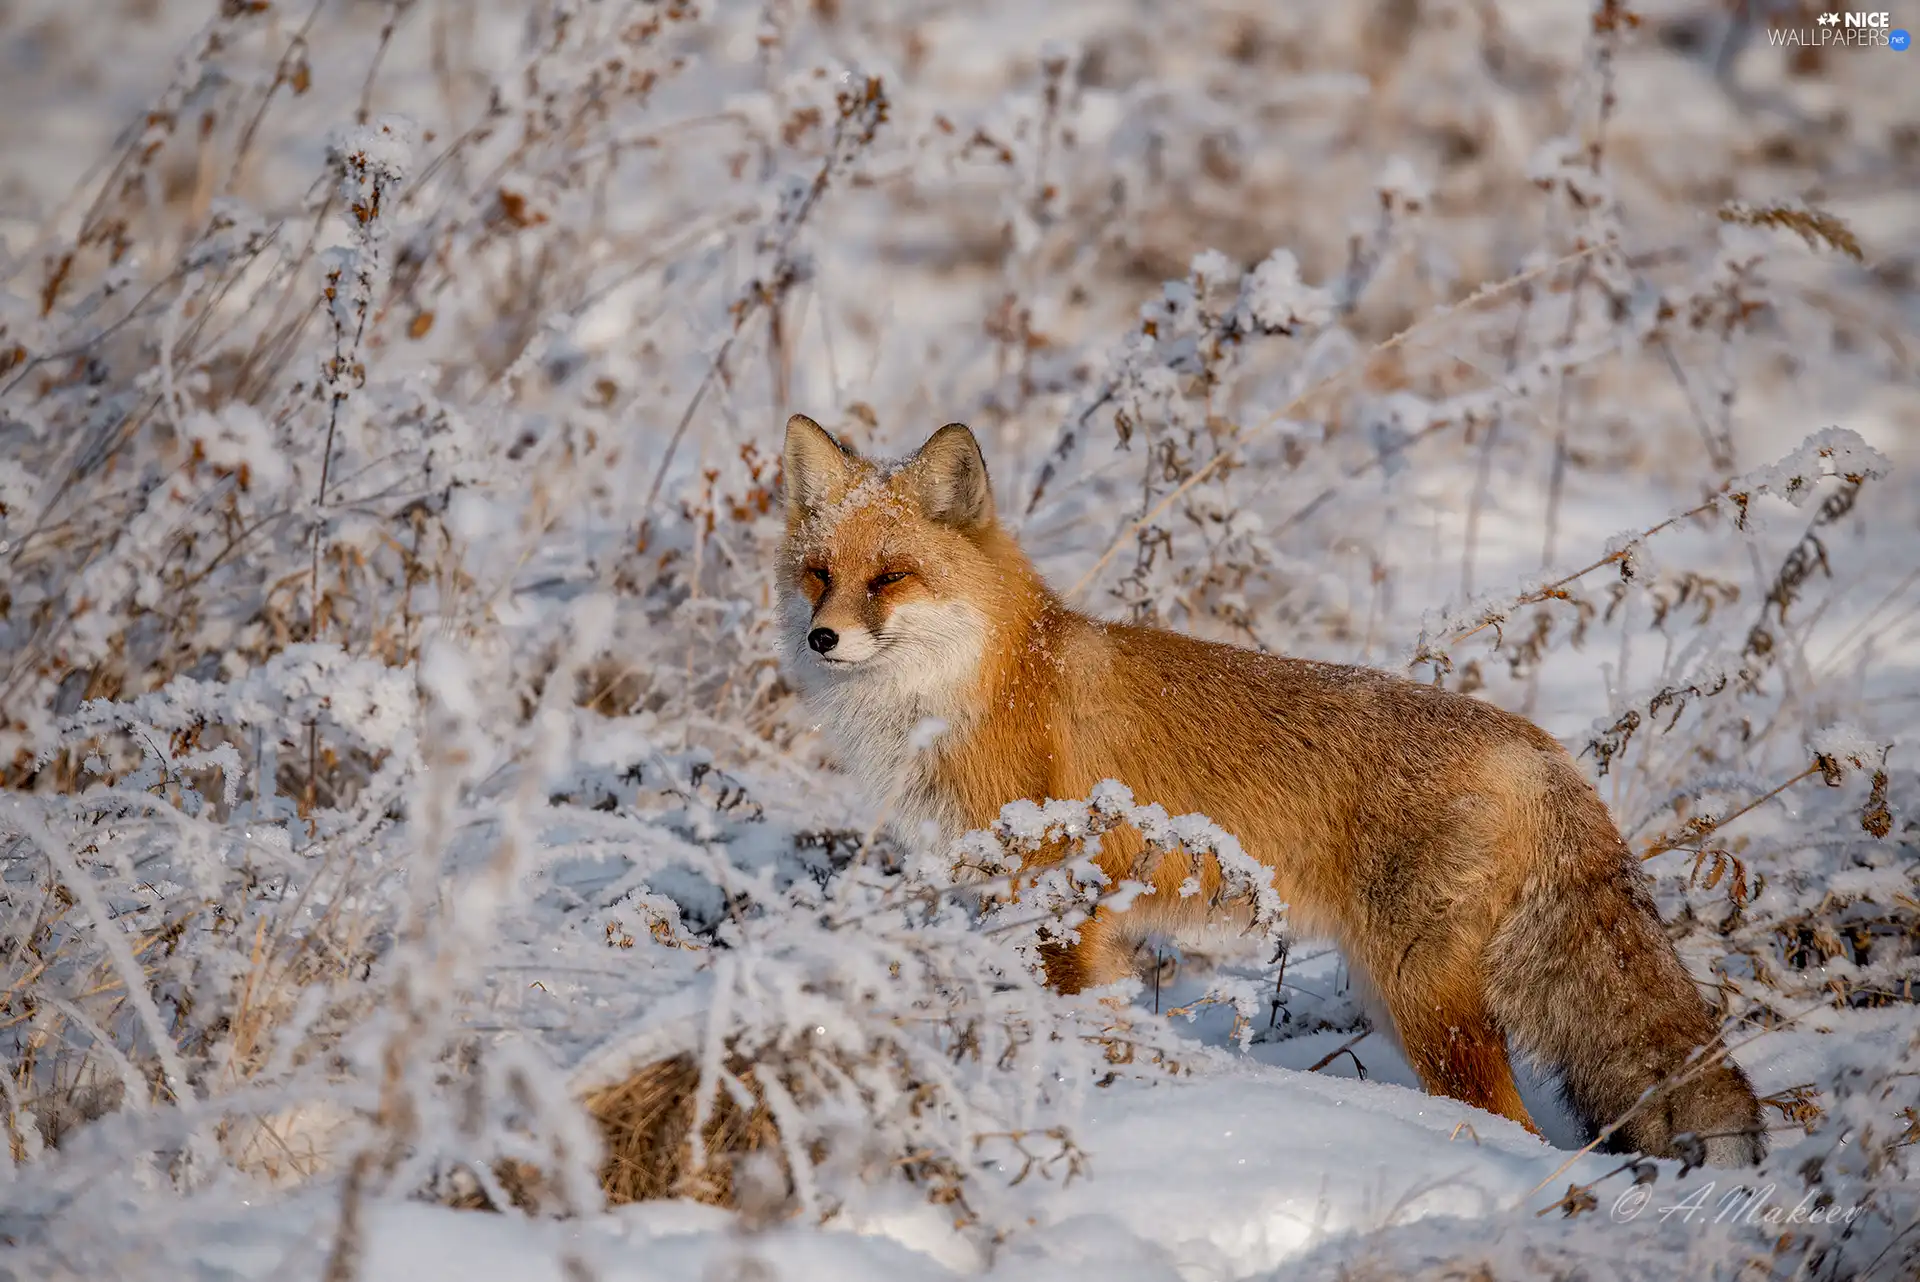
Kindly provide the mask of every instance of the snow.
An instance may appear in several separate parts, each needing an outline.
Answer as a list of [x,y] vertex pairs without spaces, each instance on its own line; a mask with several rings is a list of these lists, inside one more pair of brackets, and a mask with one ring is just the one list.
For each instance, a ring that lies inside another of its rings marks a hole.
[[[398,1203],[370,1209],[361,1277],[366,1282],[509,1282],[588,1275],[607,1282],[710,1277],[722,1269],[796,1282],[979,1278],[1018,1282],[1077,1276],[1092,1268],[1145,1282],[1223,1282],[1327,1275],[1365,1262],[1393,1237],[1414,1238],[1427,1250],[1472,1248],[1496,1259],[1518,1256],[1547,1239],[1559,1215],[1551,1210],[1570,1184],[1596,1183],[1610,1260],[1596,1276],[1669,1276],[1660,1267],[1728,1248],[1728,1225],[1709,1222],[1733,1186],[1700,1173],[1675,1184],[1673,1163],[1661,1163],[1649,1214],[1626,1218],[1635,1201],[1617,1158],[1553,1150],[1512,1123],[1407,1088],[1242,1063],[1190,1079],[1114,1087],[1089,1109],[1081,1124],[1087,1171],[1068,1183],[1036,1178],[1027,1190],[1030,1229],[997,1250],[956,1240],[925,1205],[870,1213],[822,1231],[799,1225],[749,1225],[734,1214],[687,1202],[647,1203],[576,1221],[542,1221]],[[231,1282],[282,1277],[325,1231],[332,1209],[311,1197],[275,1205],[214,1197],[223,1206],[177,1277]],[[1758,1205],[1790,1210],[1796,1203],[1770,1195]],[[1693,1226],[1682,1209],[1691,1198],[1703,1199]]]
[[1297,325],[1321,325],[1331,318],[1331,299],[1325,291],[1306,286],[1301,278],[1299,264],[1291,251],[1277,250],[1255,268],[1246,285],[1243,304],[1257,325],[1287,330]]
[[[1478,1237],[1558,1196],[1536,1190],[1563,1158],[1512,1124],[1402,1088],[1243,1065],[1190,1082],[1115,1088],[1083,1121],[1090,1171],[1068,1184],[1036,1179],[1028,1195],[1034,1230],[993,1258],[957,1243],[936,1217],[905,1208],[826,1232],[791,1226],[745,1232],[735,1216],[691,1203],[648,1204],[574,1223],[542,1222],[416,1205],[381,1206],[369,1216],[364,1282],[497,1282],[570,1277],[565,1260],[574,1255],[602,1282],[698,1277],[728,1261],[756,1259],[790,1282],[980,1276],[1002,1279],[1054,1278],[1103,1263],[1132,1268],[1121,1276],[1211,1282],[1264,1277],[1299,1255],[1417,1220],[1441,1220]],[[329,1212],[309,1201],[276,1208],[229,1204],[222,1229],[183,1278],[272,1279],[291,1262],[274,1239],[311,1241]],[[1568,1180],[1597,1177],[1618,1163],[1588,1156],[1561,1173]]]

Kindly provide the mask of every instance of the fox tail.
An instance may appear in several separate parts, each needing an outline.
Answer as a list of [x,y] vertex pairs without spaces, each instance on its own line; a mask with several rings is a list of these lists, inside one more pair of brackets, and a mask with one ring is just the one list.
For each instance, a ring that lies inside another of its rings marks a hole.
[[[1665,1157],[1700,1156],[1714,1166],[1754,1165],[1767,1151],[1759,1101],[1744,1071],[1724,1053],[1719,1028],[1661,925],[1646,878],[1598,796],[1570,769],[1555,780],[1543,811],[1543,849],[1519,896],[1490,939],[1485,970],[1489,1011],[1522,1051],[1558,1072],[1566,1101],[1593,1136],[1621,1120],[1604,1147]],[[1700,1147],[1681,1140],[1690,1133]]]

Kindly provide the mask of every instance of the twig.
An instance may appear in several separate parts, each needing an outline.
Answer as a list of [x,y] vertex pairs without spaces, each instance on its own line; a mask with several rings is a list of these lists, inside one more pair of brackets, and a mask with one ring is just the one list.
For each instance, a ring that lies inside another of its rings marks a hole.
[[[1373,358],[1392,351],[1437,322],[1456,318],[1460,313],[1612,246],[1595,244],[1480,288],[1456,305],[1437,309],[1373,347],[1365,357],[1328,375],[1300,392],[1260,425],[1264,430],[1286,419],[1313,396],[1332,387],[1354,373],[1367,368]],[[1069,597],[1079,597],[1133,536],[1152,524],[1174,504],[1235,455],[1232,446],[1222,449],[1136,521],[1130,523],[1068,592]]]
[[1701,827],[1684,827],[1682,832],[1656,842],[1638,857],[1643,862],[1673,850],[1691,849],[1690,843],[1702,840],[1739,818],[1752,811],[1813,775],[1822,773],[1821,765],[1816,763],[1731,813]]
[[1346,1054],[1352,1059],[1361,1079],[1365,1080],[1368,1072],[1351,1049],[1373,1033],[1373,1028],[1367,1028],[1356,1034],[1340,1046],[1310,1066],[1306,1071],[1317,1072],[1327,1067],[1342,1054]]

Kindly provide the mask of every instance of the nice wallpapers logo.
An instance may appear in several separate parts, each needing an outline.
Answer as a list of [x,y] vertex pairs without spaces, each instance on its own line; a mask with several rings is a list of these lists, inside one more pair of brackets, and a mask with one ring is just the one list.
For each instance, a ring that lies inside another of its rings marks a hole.
[[1886,12],[1837,11],[1820,14],[1812,28],[1769,28],[1769,44],[1786,47],[1881,47],[1904,53],[1911,45],[1911,36],[1907,29],[1893,26],[1891,15]]

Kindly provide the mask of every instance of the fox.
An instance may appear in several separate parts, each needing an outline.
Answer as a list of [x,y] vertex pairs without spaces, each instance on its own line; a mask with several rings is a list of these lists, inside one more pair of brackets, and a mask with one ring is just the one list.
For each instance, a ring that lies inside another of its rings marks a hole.
[[[964,423],[944,425],[904,460],[866,459],[802,413],[788,420],[782,454],[787,522],[777,570],[780,664],[844,765],[905,833],[931,830],[948,840],[992,824],[1008,801],[1082,797],[1109,778],[1173,813],[1205,814],[1271,873],[1290,933],[1333,941],[1428,1091],[1503,1116],[1540,1135],[1516,1087],[1511,1051],[1551,1071],[1588,1141],[1605,1134],[1606,1149],[1734,1166],[1758,1164],[1767,1150],[1759,1102],[1745,1072],[1718,1048],[1719,1026],[1665,933],[1645,875],[1596,790],[1561,743],[1528,719],[1467,695],[1374,669],[1276,655],[1076,612],[1051,588],[998,517],[982,448]],[[1104,835],[1094,862],[1115,882],[1137,874],[1151,886],[1123,908],[1101,903],[1069,939],[1041,950],[1046,983],[1063,994],[1101,988],[1132,975],[1140,941],[1220,928],[1218,861],[1173,855],[1138,873],[1145,839],[1126,825]],[[1179,893],[1190,876],[1202,893]]]

